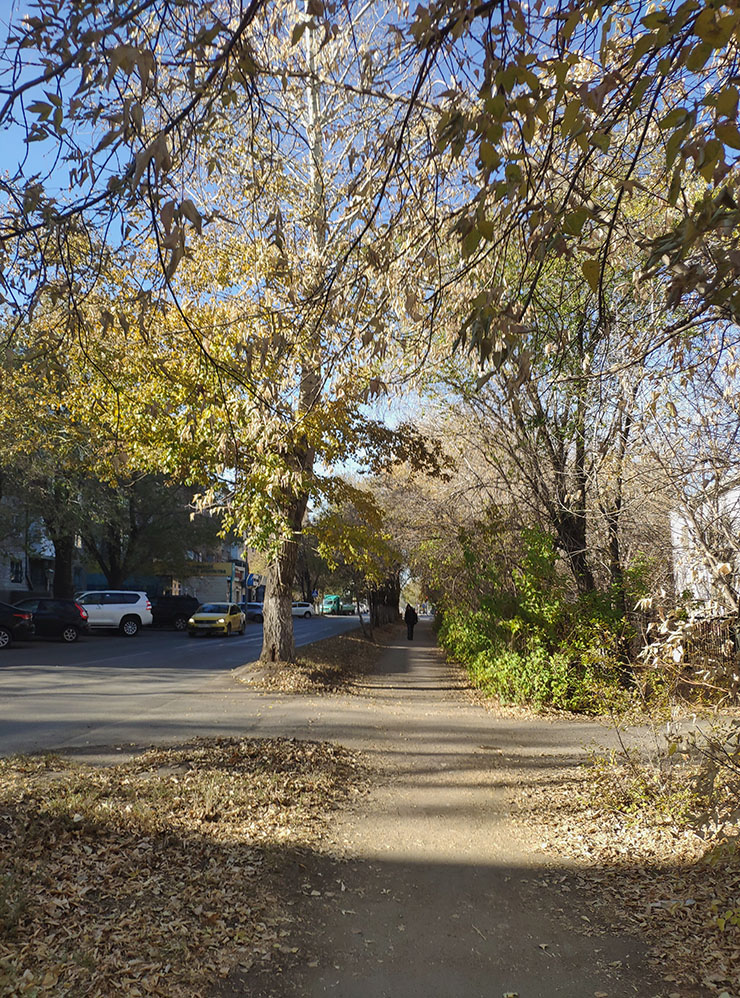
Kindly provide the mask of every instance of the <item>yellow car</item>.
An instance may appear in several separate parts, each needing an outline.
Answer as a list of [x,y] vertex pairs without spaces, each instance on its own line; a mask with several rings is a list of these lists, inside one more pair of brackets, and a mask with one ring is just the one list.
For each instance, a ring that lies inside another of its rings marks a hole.
[[206,603],[201,605],[189,619],[187,626],[188,632],[191,637],[198,635],[217,634],[228,636],[234,633],[244,635],[246,618],[237,605],[229,603]]

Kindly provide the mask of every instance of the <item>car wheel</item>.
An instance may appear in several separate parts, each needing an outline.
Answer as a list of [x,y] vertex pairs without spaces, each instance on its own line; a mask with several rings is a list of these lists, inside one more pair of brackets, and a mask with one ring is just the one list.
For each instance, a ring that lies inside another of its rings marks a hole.
[[123,618],[120,624],[120,632],[125,636],[132,637],[137,635],[140,629],[140,621],[135,617],[130,616]]
[[12,641],[12,636],[10,631],[4,627],[0,627],[0,649],[3,649],[9,647]]
[[312,616],[311,612],[307,610],[303,615],[304,619],[308,619]]
[[72,643],[78,640],[79,634],[78,628],[73,625],[68,625],[61,631],[61,639],[66,643]]
[[177,631],[182,631],[186,630],[187,626],[188,618],[183,616],[176,616],[173,621],[174,629]]
[[226,637],[231,637],[232,633],[232,628],[230,623],[229,622],[226,626]]

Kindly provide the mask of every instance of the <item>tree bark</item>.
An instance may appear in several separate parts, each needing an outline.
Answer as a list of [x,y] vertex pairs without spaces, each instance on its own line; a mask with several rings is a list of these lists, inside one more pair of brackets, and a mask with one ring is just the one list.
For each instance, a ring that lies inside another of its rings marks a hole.
[[596,588],[593,574],[587,560],[586,523],[585,511],[582,515],[571,510],[561,511],[556,523],[556,531],[559,544],[566,556],[576,583],[578,591],[581,595],[593,592]]
[[376,587],[369,592],[369,603],[372,626],[382,626],[389,623],[398,621],[400,613],[399,609],[400,599],[400,572],[394,572],[383,585]]
[[282,662],[291,663],[296,661],[292,611],[293,586],[298,555],[298,540],[307,504],[307,495],[296,500],[291,519],[294,532],[292,537],[281,541],[277,553],[267,568],[265,596],[263,607],[263,642],[260,661],[269,663]]
[[75,534],[60,535],[51,537],[55,552],[53,588],[53,595],[59,598],[71,598],[74,592],[73,577],[73,566],[75,547]]

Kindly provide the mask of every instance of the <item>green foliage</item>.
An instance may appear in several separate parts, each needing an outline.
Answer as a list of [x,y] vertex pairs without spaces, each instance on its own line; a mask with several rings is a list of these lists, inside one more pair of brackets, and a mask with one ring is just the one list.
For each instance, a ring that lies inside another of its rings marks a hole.
[[446,606],[439,632],[440,642],[450,655],[467,667],[474,683],[490,695],[507,702],[593,714],[626,707],[631,696],[625,687],[625,669],[618,653],[624,625],[617,612],[612,593],[589,593],[574,600],[557,570],[557,551],[552,537],[534,528],[521,531],[519,558],[506,581],[501,566],[490,560],[483,563],[466,537],[465,564],[478,587],[479,607]]
[[627,705],[628,695],[621,685],[621,670],[616,660],[601,647],[596,639],[580,651],[564,644],[563,650],[551,652],[537,636],[529,635],[520,650],[509,647],[500,637],[491,634],[491,618],[484,612],[472,614],[452,610],[445,613],[440,630],[440,642],[450,655],[467,666],[473,682],[487,694],[510,703],[531,705],[585,713],[600,713],[610,708],[619,709]]

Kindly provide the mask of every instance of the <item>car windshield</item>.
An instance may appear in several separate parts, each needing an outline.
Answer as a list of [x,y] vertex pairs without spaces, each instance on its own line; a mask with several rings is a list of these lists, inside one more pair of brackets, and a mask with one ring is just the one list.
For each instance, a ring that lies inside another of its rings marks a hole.
[[206,613],[228,613],[228,605],[217,603],[208,603],[202,605],[197,612]]

